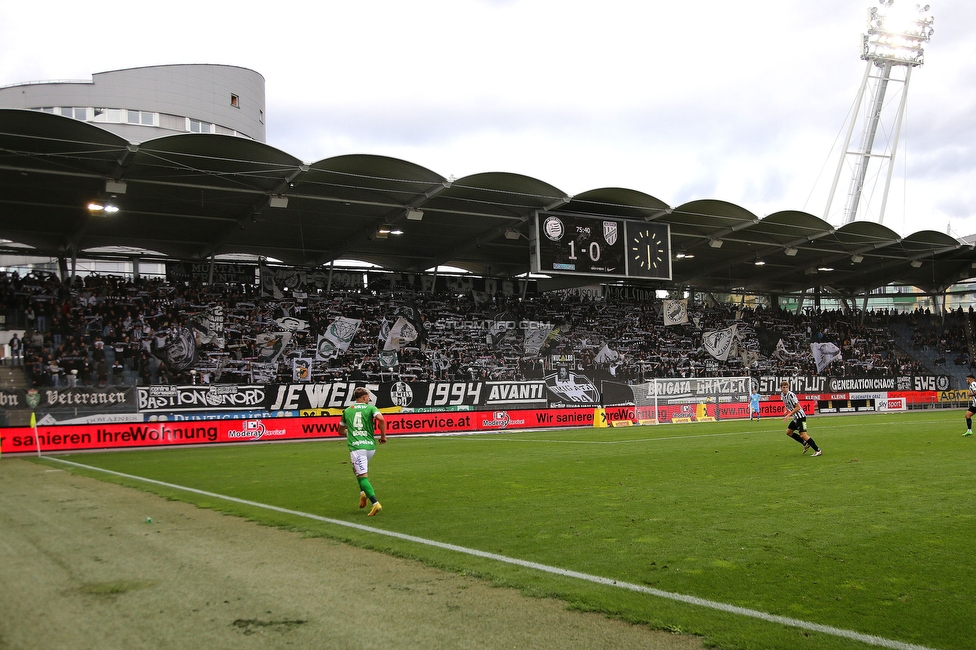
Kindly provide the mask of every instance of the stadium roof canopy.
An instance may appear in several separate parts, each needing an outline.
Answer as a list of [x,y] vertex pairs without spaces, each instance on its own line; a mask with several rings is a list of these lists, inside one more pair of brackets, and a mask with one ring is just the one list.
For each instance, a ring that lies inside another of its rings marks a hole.
[[[165,137],[134,145],[94,125],[38,111],[0,109],[0,238],[34,249],[6,248],[17,253],[70,258],[114,246],[145,249],[174,260],[207,260],[213,255],[244,254],[262,256],[300,267],[316,267],[337,259],[357,259],[398,271],[419,272],[437,265],[449,265],[492,276],[508,277],[529,271],[528,228],[536,210],[669,223],[672,237],[673,282],[632,280],[651,287],[723,292],[741,288],[760,293],[788,293],[815,287],[853,297],[889,284],[912,285],[934,293],[974,276],[974,246],[935,231],[920,231],[904,238],[876,222],[856,222],[837,228],[810,214],[787,210],[761,218],[736,205],[717,200],[698,200],[674,207],[640,191],[618,188],[593,189],[573,197],[541,180],[511,173],[483,173],[452,180],[410,162],[374,155],[344,155],[307,164],[282,151],[248,139],[221,135],[187,134]],[[92,201],[113,202],[121,209],[115,214],[94,217],[86,207]],[[402,229],[403,235],[379,236],[380,228]]]

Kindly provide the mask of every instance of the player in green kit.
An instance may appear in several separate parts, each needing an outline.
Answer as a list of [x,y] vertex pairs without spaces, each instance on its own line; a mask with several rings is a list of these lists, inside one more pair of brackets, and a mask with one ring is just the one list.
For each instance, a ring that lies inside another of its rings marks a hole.
[[374,428],[379,431],[379,444],[386,444],[386,427],[383,415],[375,406],[369,403],[370,393],[366,388],[358,387],[353,392],[354,403],[344,410],[339,426],[340,434],[346,434],[353,469],[361,489],[359,508],[365,508],[367,500],[373,504],[367,516],[374,516],[382,510],[368,477],[368,462],[375,453],[377,443],[374,434]]

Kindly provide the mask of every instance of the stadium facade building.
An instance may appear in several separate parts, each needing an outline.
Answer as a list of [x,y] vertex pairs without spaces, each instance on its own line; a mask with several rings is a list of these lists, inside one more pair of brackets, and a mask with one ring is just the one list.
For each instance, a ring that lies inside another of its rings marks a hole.
[[[0,108],[21,108],[59,115],[95,125],[136,144],[165,136],[189,133],[205,133],[238,136],[265,143],[266,136],[265,79],[260,73],[239,66],[206,64],[178,64],[133,68],[95,73],[90,80],[66,80],[27,82],[0,87]],[[163,265],[143,262],[141,269],[136,269],[130,261],[84,260],[81,264],[81,272],[91,271],[128,275],[140,272],[151,275],[164,273]],[[46,257],[0,255],[0,267],[26,272],[32,269],[57,271],[56,261]]]
[[184,133],[211,133],[240,136],[261,142],[266,142],[265,113],[265,78],[255,71],[237,66],[202,64],[181,64],[133,68],[92,74],[91,81],[65,80],[21,83],[0,88],[0,107],[31,109],[60,115],[95,124],[135,144],[159,137]]

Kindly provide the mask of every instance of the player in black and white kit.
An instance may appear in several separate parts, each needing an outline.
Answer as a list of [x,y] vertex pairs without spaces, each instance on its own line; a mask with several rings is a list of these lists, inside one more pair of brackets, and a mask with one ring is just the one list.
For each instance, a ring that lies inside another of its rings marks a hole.
[[976,376],[970,374],[966,377],[970,394],[970,402],[966,414],[967,431],[962,436],[972,436],[972,418],[975,413],[976,415]]
[[781,396],[784,406],[785,413],[784,420],[790,420],[786,434],[802,445],[804,455],[811,447],[814,451],[813,456],[820,456],[822,452],[813,439],[807,434],[806,415],[801,406],[797,397],[789,388],[789,382],[785,380],[781,382]]

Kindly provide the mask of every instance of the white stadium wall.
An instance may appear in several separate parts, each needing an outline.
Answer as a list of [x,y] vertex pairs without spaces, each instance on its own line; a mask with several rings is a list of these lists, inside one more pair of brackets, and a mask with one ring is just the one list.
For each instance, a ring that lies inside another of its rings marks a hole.
[[92,74],[92,81],[61,81],[24,83],[0,88],[0,107],[43,110],[93,123],[135,143],[177,133],[202,132],[242,136],[261,142],[266,142],[265,78],[255,71],[236,66],[201,64],[186,64],[134,68]]

